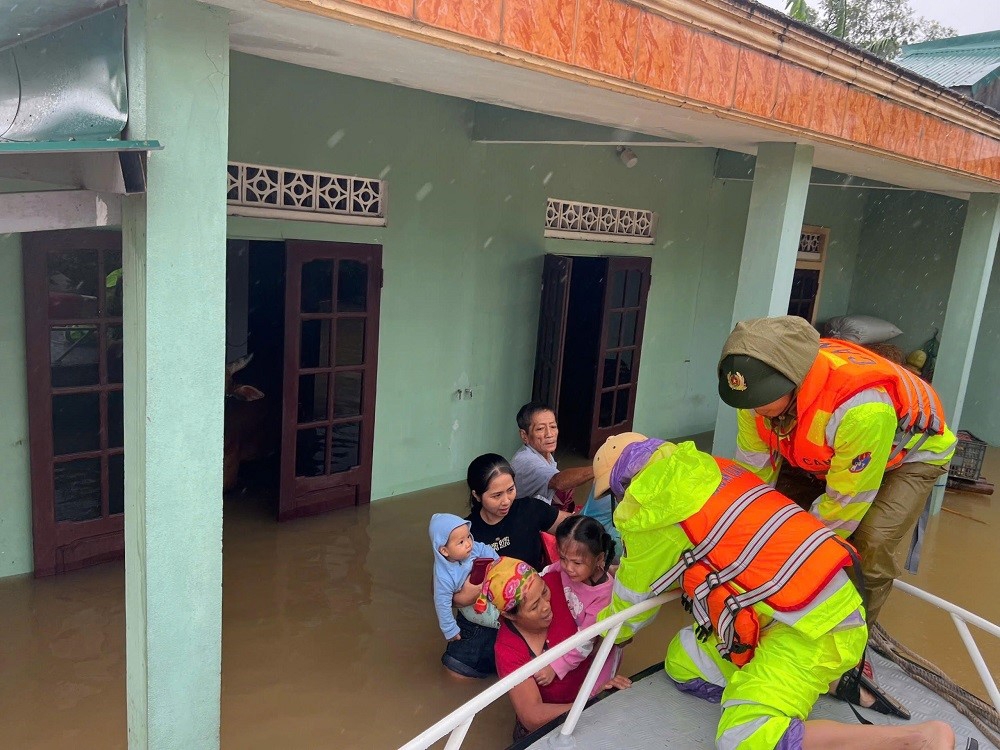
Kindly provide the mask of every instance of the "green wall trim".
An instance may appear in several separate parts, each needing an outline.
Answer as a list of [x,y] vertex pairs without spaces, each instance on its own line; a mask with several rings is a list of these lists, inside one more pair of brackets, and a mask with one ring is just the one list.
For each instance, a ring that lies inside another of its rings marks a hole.
[[27,381],[25,361],[25,334],[21,247],[19,235],[2,235],[0,241],[0,283],[6,287],[0,294],[0,387],[4,400],[4,417],[0,422],[0,475],[4,478],[0,485],[0,577],[29,573],[33,570],[30,476],[27,406]]

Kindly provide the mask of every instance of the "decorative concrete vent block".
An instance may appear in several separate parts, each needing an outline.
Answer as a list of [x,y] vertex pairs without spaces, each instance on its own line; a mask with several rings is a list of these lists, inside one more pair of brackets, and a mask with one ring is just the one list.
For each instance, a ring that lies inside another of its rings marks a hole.
[[544,237],[638,244],[654,244],[657,215],[651,210],[609,206],[550,198],[547,202]]
[[280,167],[236,162],[230,162],[228,166],[227,195],[228,213],[234,215],[379,226],[385,226],[386,182],[379,179],[288,169]]

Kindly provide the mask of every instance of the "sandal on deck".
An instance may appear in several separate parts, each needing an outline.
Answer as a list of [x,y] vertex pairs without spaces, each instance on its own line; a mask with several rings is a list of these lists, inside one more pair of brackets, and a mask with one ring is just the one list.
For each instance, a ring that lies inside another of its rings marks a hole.
[[[863,708],[867,708],[886,715],[893,715],[906,720],[911,718],[910,712],[898,701],[887,693],[881,688],[860,669],[856,667],[845,673],[840,679],[835,693],[836,697]],[[871,706],[864,706],[861,701],[861,688],[868,691],[875,699]]]

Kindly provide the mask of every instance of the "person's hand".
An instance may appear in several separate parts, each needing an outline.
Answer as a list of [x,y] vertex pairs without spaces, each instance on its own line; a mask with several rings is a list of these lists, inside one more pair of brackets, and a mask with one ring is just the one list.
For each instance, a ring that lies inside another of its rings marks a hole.
[[448,642],[460,641],[461,640],[461,636],[460,634],[456,634],[456,635],[448,639]]
[[540,686],[546,686],[553,682],[556,678],[556,674],[551,666],[546,666],[534,675],[535,682]]
[[632,685],[632,681],[628,678],[622,675],[615,675],[604,687],[605,690],[615,689],[620,690],[629,689]]

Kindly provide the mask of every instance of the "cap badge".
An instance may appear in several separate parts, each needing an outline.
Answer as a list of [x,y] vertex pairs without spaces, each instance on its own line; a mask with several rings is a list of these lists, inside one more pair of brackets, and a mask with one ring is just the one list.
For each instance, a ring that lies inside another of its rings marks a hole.
[[746,381],[743,375],[737,371],[738,372],[729,372],[727,378],[730,389],[736,391],[745,391],[747,387]]

